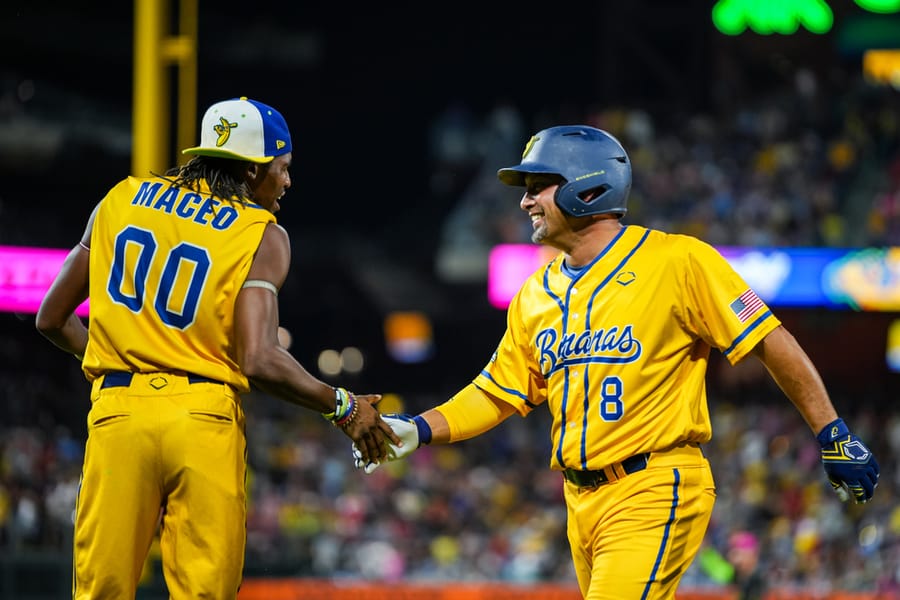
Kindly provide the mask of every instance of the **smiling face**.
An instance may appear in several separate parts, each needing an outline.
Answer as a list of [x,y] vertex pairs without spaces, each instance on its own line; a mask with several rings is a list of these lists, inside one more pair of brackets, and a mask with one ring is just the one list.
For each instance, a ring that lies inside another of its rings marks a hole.
[[289,170],[291,163],[292,154],[288,153],[274,158],[271,162],[264,164],[251,163],[248,169],[248,183],[254,196],[254,201],[274,214],[280,210],[279,200],[291,185]]
[[554,238],[568,229],[566,218],[555,202],[555,193],[563,180],[559,175],[536,174],[525,175],[526,191],[520,202],[520,208],[530,216],[533,228],[532,241],[536,243],[543,243],[553,246]]
[[[605,213],[581,216],[572,216],[562,210],[556,202],[556,195],[560,186],[566,185],[565,179],[558,175],[548,174],[525,174],[526,191],[520,202],[520,208],[529,215],[533,226],[532,241],[552,247],[562,251],[566,254],[566,263],[572,266],[581,266],[589,263],[618,235],[623,226],[619,220],[619,215],[614,213]],[[597,190],[587,190],[580,198],[589,203],[595,196]]]

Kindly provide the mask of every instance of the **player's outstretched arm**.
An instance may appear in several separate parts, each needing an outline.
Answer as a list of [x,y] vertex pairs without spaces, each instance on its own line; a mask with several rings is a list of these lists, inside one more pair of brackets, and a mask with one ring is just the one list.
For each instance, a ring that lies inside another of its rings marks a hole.
[[879,477],[879,466],[873,454],[861,440],[850,432],[843,420],[839,418],[818,371],[795,338],[781,325],[754,347],[754,354],[762,361],[777,384],[796,407],[816,435],[821,447],[822,464],[832,486],[843,502],[851,498],[858,503],[864,503],[871,499]]
[[[386,461],[392,461],[404,458],[423,445],[428,444],[447,444],[477,436],[493,428],[515,412],[514,406],[492,397],[473,384],[470,384],[442,405],[428,410],[419,415],[397,414],[384,415],[384,419],[404,442],[402,446],[391,443],[388,447]],[[364,459],[358,447],[354,445],[352,451],[356,467],[365,469],[367,473],[373,472],[379,465],[379,461],[369,461]]]
[[381,400],[379,395],[355,395],[340,388],[336,389],[313,376],[291,355],[278,339],[279,319],[277,295],[288,273],[290,262],[290,243],[286,230],[275,224],[268,224],[250,270],[235,303],[235,332],[237,361],[242,371],[256,387],[278,398],[319,412],[326,416],[356,443],[367,460],[382,460],[386,454],[386,442],[399,444],[401,440],[381,418],[374,404]]

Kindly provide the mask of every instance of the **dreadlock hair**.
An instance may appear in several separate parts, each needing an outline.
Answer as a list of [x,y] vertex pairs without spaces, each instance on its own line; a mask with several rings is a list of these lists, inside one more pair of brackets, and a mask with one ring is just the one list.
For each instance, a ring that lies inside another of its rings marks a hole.
[[242,172],[246,165],[246,161],[217,157],[197,155],[184,165],[167,170],[163,178],[170,182],[172,186],[188,188],[196,192],[200,192],[200,182],[205,179],[212,195],[221,199],[246,204],[252,199],[253,195],[252,191],[244,180]]

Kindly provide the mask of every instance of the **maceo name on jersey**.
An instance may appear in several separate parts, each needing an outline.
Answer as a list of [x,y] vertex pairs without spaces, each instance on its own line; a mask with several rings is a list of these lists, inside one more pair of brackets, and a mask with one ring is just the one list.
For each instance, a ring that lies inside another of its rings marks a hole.
[[172,186],[168,186],[160,193],[163,186],[162,182],[152,182],[144,181],[132,201],[132,205],[138,205],[162,211],[202,225],[208,225],[217,230],[224,230],[231,226],[237,218],[238,213],[235,208],[211,197],[204,198],[195,192],[185,190]]
[[628,363],[636,361],[641,356],[642,344],[633,334],[633,325],[627,325],[623,327],[613,326],[605,329],[587,330],[562,335],[553,328],[542,329],[536,336],[535,343],[539,353],[541,370],[545,377],[568,364],[576,363],[581,364],[594,362],[605,363]]

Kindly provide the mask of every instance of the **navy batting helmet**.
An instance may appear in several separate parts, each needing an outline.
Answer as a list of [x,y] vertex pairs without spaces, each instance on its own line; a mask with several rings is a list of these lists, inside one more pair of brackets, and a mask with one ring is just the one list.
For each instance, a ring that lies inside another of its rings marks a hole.
[[[628,211],[626,206],[632,179],[630,160],[622,146],[613,136],[602,130],[587,125],[550,127],[535,134],[526,145],[520,165],[501,169],[497,173],[499,178],[504,184],[512,186],[525,186],[526,173],[559,175],[565,179],[556,192],[555,201],[564,212],[576,217],[599,214],[612,213],[622,216]],[[583,199],[592,191],[598,192],[590,201]]]

